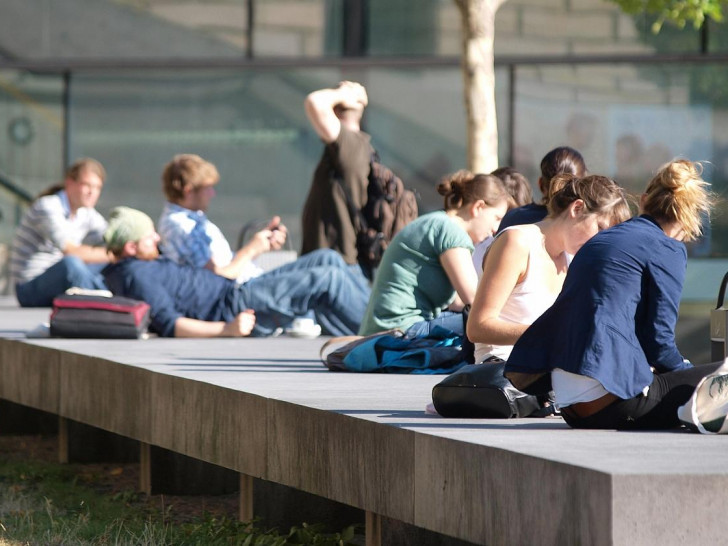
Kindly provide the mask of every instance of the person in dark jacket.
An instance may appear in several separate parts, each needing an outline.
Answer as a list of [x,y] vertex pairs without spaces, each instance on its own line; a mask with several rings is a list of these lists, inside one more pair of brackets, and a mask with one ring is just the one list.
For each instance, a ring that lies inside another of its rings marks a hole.
[[583,179],[587,172],[585,161],[579,151],[567,146],[561,146],[549,151],[543,158],[540,165],[541,174],[538,180],[538,185],[543,197],[540,203],[531,203],[523,205],[508,211],[502,220],[498,230],[498,233],[511,226],[537,223],[546,218],[548,213],[547,204],[550,192],[550,185],[552,178],[560,174],[569,174]]
[[242,284],[218,275],[208,269],[178,264],[159,256],[157,245],[160,239],[150,218],[142,212],[125,207],[118,207],[110,213],[109,226],[103,237],[114,259],[102,272],[109,288],[114,294],[142,300],[151,305],[151,329],[164,337],[214,337],[265,336],[311,310],[324,331],[332,335],[351,335],[357,331],[366,306],[368,294],[354,278],[339,255],[331,250],[320,250]]
[[568,424],[576,428],[660,429],[678,426],[677,408],[688,400],[700,379],[714,371],[718,364],[695,367],[680,354],[675,342],[675,328],[687,261],[685,242],[700,236],[704,216],[709,212],[713,200],[698,164],[685,160],[676,160],[662,167],[648,185],[640,201],[642,215],[598,234],[586,243],[573,259],[560,294],[553,305],[517,340],[506,366],[506,374],[517,387],[533,391],[536,377],[550,377],[556,403]]

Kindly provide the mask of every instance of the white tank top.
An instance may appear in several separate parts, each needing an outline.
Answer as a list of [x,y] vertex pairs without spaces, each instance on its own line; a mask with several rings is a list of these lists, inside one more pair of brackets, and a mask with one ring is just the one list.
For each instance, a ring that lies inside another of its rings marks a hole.
[[[554,303],[558,293],[550,293],[544,286],[538,275],[532,272],[544,270],[540,265],[540,261],[547,259],[547,255],[542,251],[543,245],[543,237],[541,231],[529,224],[512,226],[504,229],[502,233],[511,229],[520,229],[529,235],[529,257],[527,267],[523,281],[516,285],[507,300],[499,316],[501,320],[513,323],[530,325],[545,311]],[[512,345],[495,345],[480,343],[475,343],[475,362],[479,363],[489,356],[495,356],[507,361],[513,347]]]

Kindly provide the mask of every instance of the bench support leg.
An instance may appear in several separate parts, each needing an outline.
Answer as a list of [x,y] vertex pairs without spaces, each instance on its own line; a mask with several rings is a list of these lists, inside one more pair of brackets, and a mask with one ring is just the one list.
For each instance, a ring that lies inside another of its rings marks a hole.
[[151,495],[152,486],[151,485],[151,448],[150,444],[144,442],[140,442],[140,464],[139,487],[140,491],[148,496]]
[[241,522],[251,522],[254,516],[253,501],[253,487],[254,477],[241,473],[240,476],[239,511],[239,518]]
[[381,546],[381,532],[382,524],[380,515],[370,511],[366,511],[365,518],[365,542],[366,546]]
[[58,455],[60,464],[67,464],[69,461],[69,440],[68,419],[59,416],[58,435],[58,448],[59,450]]

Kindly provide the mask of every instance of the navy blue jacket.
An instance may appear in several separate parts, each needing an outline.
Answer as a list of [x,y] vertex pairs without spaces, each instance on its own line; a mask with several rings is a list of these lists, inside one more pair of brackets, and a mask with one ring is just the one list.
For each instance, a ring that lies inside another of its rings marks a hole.
[[176,319],[184,317],[207,321],[230,321],[241,311],[235,282],[215,274],[207,269],[181,265],[164,258],[149,261],[132,258],[128,258],[106,266],[102,271],[107,286],[114,294],[146,301],[151,307],[151,329],[163,337],[173,337]]
[[653,382],[652,366],[660,373],[689,367],[675,345],[674,333],[687,262],[685,245],[668,237],[652,218],[642,215],[600,233],[586,243],[575,256],[568,271],[562,291],[551,308],[535,321],[516,343],[507,363],[506,372],[548,372],[558,367],[566,371],[591,377],[599,381],[607,391],[623,399],[632,398]]
[[548,212],[546,206],[534,203],[532,203],[508,211],[501,220],[497,233],[508,227],[515,225],[531,224],[539,222],[545,218]]

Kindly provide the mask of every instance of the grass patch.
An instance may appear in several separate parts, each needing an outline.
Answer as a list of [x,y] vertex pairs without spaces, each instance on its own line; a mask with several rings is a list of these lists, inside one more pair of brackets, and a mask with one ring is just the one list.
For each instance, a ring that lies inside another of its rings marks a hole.
[[282,533],[273,529],[261,529],[257,522],[243,523],[229,517],[207,514],[185,518],[181,521],[171,515],[171,506],[163,508],[156,507],[143,495],[130,490],[116,492],[105,490],[99,484],[98,476],[77,469],[71,466],[39,461],[20,460],[0,454],[0,546],[65,546],[130,545],[138,546],[197,545],[276,546],[297,545],[342,546],[361,544],[355,525],[337,533],[326,533],[321,526],[304,524]]

